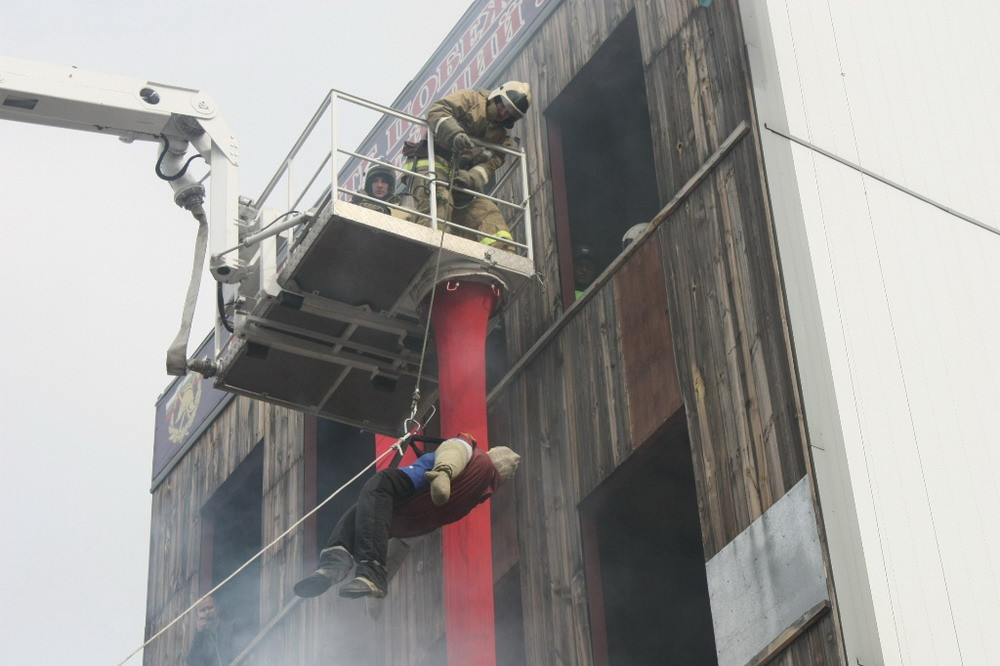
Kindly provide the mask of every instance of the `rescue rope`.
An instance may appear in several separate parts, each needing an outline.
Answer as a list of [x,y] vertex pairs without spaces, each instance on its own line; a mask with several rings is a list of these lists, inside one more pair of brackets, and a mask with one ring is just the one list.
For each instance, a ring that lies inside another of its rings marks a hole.
[[202,596],[155,634],[144,642],[116,666],[122,666],[138,653],[153,642],[205,600],[212,595],[249,566],[276,544],[288,535],[371,468],[376,465],[391,452],[395,451],[402,455],[402,443],[417,431],[407,431],[404,435],[344,484],[268,544],[222,581]]
[[[411,401],[411,412],[409,418],[404,421],[403,430],[409,432],[409,422],[414,421],[418,408],[420,396],[420,386],[431,322],[435,295],[438,281],[443,245],[447,224],[441,224],[441,231],[439,245],[437,250],[434,276],[426,319],[424,335],[415,386]],[[451,188],[454,178],[455,168],[457,164],[457,159],[453,157],[449,170],[449,189]],[[435,191],[430,192],[430,196],[436,196],[436,190],[437,184],[435,179]]]

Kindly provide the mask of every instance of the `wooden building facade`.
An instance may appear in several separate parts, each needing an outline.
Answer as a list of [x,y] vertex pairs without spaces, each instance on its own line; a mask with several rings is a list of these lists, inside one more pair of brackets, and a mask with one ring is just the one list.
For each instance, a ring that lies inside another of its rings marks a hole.
[[[528,40],[493,79],[527,81],[534,94],[532,110],[515,130],[529,158],[537,279],[511,301],[493,338],[503,348],[489,388],[490,442],[509,445],[523,455],[519,473],[492,500],[497,663],[544,665],[711,663],[840,664],[846,655],[817,496],[739,5],[719,0],[706,7],[693,0],[563,0],[550,5]],[[243,560],[276,537],[372,457],[368,436],[298,412],[239,397],[227,400],[154,489],[147,636],[152,636]],[[297,529],[236,577],[223,605],[243,609],[250,641],[238,664],[446,664],[441,583],[441,536],[434,534],[415,540],[383,603],[348,602],[330,594],[302,602],[291,592],[294,582],[310,571],[336,508]],[[192,639],[194,621],[183,621],[145,648],[146,665],[179,663]],[[580,299],[573,299],[573,246],[593,247],[604,269]],[[650,222],[641,237],[622,252],[621,237],[630,227]]]

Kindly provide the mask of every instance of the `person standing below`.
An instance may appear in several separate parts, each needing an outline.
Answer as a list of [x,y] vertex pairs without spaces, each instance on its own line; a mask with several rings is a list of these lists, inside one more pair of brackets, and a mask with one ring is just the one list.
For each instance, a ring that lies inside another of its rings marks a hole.
[[[488,234],[497,238],[471,236],[487,245],[494,245],[498,239],[513,239],[498,206],[490,200],[458,191],[452,192],[449,184],[481,193],[485,192],[487,184],[504,162],[504,155],[474,144],[471,137],[506,147],[514,146],[509,133],[516,121],[524,117],[530,105],[531,97],[528,83],[509,81],[494,90],[459,90],[431,104],[426,117],[430,133],[433,137],[436,162],[434,170],[438,179],[437,196],[438,218]],[[427,214],[430,210],[429,197],[430,187],[426,181],[410,178],[417,211]],[[406,169],[426,174],[430,171],[426,144],[420,144],[405,165]],[[500,249],[514,250],[513,246],[501,242]],[[416,221],[426,224],[426,219],[417,217]]]
[[492,447],[488,452],[481,451],[472,435],[460,433],[455,437],[445,440],[436,451],[424,454],[408,467],[381,470],[366,481],[356,504],[341,517],[320,554],[317,570],[294,585],[295,595],[306,598],[318,596],[347,577],[356,563],[355,578],[340,588],[339,596],[351,598],[370,597],[380,598],[386,595],[388,579],[386,567],[389,537],[400,539],[419,536],[461,519],[493,494],[498,486],[512,477],[521,457],[505,446]]
[[187,662],[188,666],[226,666],[243,650],[252,636],[248,628],[244,624],[220,619],[219,607],[214,597],[208,596],[196,606],[196,633],[188,654]]

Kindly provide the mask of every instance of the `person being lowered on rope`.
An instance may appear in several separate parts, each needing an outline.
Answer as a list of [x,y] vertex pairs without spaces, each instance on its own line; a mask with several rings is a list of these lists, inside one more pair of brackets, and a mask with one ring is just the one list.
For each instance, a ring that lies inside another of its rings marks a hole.
[[389,538],[404,538],[420,536],[464,517],[493,494],[499,485],[512,477],[521,457],[506,446],[497,446],[485,452],[478,448],[476,440],[468,433],[460,433],[455,437],[445,440],[435,451],[424,454],[408,467],[384,469],[369,478],[362,488],[357,503],[341,517],[321,552],[317,570],[294,585],[295,594],[305,598],[318,596],[347,577],[356,563],[355,578],[340,588],[339,595],[347,598],[385,597],[387,588],[386,564]]

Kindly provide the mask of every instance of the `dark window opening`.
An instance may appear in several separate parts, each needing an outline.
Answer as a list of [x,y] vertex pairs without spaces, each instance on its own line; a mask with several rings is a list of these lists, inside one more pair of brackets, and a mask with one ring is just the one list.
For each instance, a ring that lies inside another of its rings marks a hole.
[[[258,444],[254,449],[214,494],[202,509],[202,563],[200,569],[201,594],[206,593],[224,580],[258,553],[262,546],[263,444]],[[239,653],[259,629],[260,563],[259,558],[214,593],[219,610],[220,621],[232,625],[232,657]]]
[[[661,208],[656,178],[643,65],[635,16],[633,11],[618,27],[546,111],[562,291],[566,306],[621,252],[623,237],[630,227],[650,221]],[[591,263],[589,276],[579,275],[580,281],[574,281],[574,259],[577,267]]]
[[496,666],[527,666],[523,618],[520,567],[515,565],[494,585],[494,607],[496,654]]
[[680,664],[692,666],[717,664],[716,652],[690,447],[682,411],[679,419],[673,419],[672,427],[642,447],[580,505],[595,664],[618,666],[641,664]]
[[[310,510],[344,485],[375,459],[374,435],[357,427],[317,417],[315,435],[315,498],[311,503],[307,501],[306,511]],[[316,546],[313,552],[317,556],[339,519],[357,500],[362,485],[375,471],[369,470],[343,490],[317,512],[315,524]],[[314,566],[314,561],[310,561],[307,566]]]
[[487,393],[505,376],[509,368],[506,343],[506,331],[502,323],[487,334],[485,346],[486,378]]

